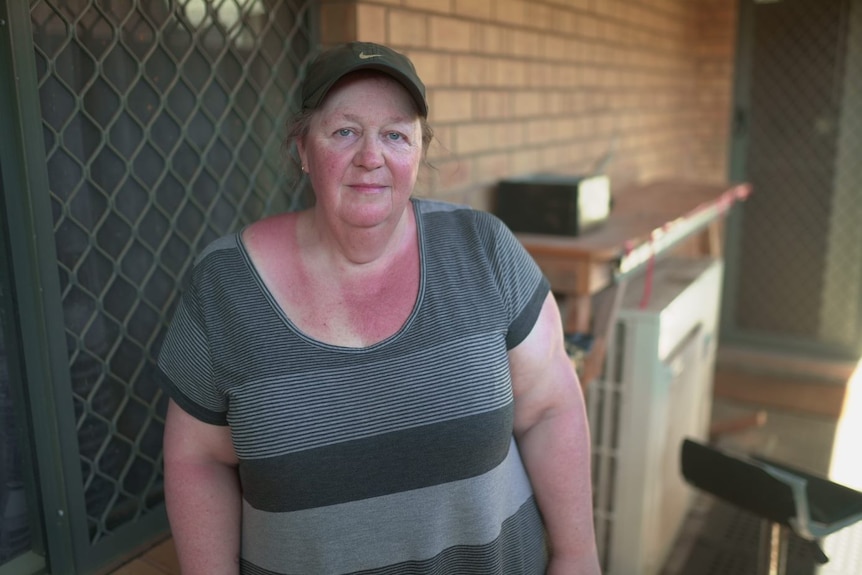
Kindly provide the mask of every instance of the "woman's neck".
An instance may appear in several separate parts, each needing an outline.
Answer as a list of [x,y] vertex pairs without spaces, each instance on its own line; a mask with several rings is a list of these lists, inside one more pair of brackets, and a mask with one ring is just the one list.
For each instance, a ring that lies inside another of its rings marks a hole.
[[333,271],[341,271],[349,273],[364,268],[377,268],[379,263],[385,266],[393,257],[397,258],[408,243],[416,244],[415,220],[411,201],[396,220],[368,228],[328,225],[313,208],[305,213],[305,217],[301,218],[297,230],[297,237],[300,248],[313,254],[318,263],[327,266]]

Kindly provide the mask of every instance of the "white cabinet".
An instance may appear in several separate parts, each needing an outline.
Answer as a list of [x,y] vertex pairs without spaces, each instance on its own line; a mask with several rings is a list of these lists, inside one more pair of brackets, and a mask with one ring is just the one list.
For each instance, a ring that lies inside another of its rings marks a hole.
[[597,542],[605,575],[653,575],[659,572],[692,500],[693,490],[685,484],[679,469],[679,449],[684,436],[707,439],[723,267],[721,260],[671,258],[658,261],[651,272],[629,281],[608,349],[604,373],[588,385],[586,397],[593,444],[592,468]]

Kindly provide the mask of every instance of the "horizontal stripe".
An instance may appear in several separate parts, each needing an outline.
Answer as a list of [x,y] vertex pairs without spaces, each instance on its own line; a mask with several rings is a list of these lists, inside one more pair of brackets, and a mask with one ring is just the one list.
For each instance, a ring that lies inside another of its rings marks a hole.
[[[455,482],[371,499],[288,513],[271,513],[257,510],[243,502],[242,556],[245,560],[266,572],[314,574],[359,572],[397,564],[426,561],[453,547],[489,545],[499,538],[504,522],[515,515],[532,497],[532,491],[513,439],[507,457],[498,467],[480,476]],[[537,525],[518,529],[536,533]],[[536,535],[522,534],[527,540]],[[512,552],[521,553],[515,545]]]
[[[542,522],[533,498],[525,502],[517,513],[504,522],[500,536],[488,544],[471,546],[461,545],[448,548],[432,558],[419,561],[408,561],[387,566],[354,572],[346,575],[541,575],[545,573],[547,558]],[[242,558],[240,562],[241,575],[286,575],[275,571],[261,568]]]
[[179,405],[185,411],[201,421],[213,425],[225,426],[228,424],[226,414],[220,411],[213,411],[202,406],[202,404],[193,400],[186,395],[183,390],[179,389],[169,377],[157,366],[152,372],[155,379],[167,393],[169,397]]
[[511,350],[521,343],[529,334],[532,330],[540,313],[544,302],[549,292],[550,287],[548,281],[542,281],[536,288],[531,298],[522,312],[518,315],[510,326],[506,338],[507,349]]
[[[499,409],[512,401],[510,373],[503,338],[488,335],[456,338],[441,348],[418,349],[407,359],[401,356],[381,358],[377,361],[345,361],[343,366],[296,373],[287,361],[283,362],[284,373],[277,377],[249,381],[231,391],[230,425],[237,455],[244,460],[274,457],[342,442],[356,440]],[[457,361],[438,362],[441,357],[457,357]]]
[[239,469],[246,501],[254,508],[270,512],[293,511],[336,504],[446,483],[480,475],[496,467],[508,454],[512,432],[513,414],[511,404],[494,411],[444,422],[303,451],[280,457],[242,461]]

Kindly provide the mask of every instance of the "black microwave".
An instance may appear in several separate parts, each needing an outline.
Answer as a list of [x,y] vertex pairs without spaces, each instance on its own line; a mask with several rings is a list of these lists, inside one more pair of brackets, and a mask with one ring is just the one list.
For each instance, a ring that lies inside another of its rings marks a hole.
[[492,211],[514,232],[576,236],[600,225],[609,217],[611,206],[611,199],[609,179],[606,175],[578,176],[539,173],[499,181]]

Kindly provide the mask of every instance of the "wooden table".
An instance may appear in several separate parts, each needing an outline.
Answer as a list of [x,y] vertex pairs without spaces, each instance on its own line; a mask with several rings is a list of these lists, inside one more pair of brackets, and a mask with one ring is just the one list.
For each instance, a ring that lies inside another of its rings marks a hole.
[[655,258],[684,242],[694,240],[701,254],[716,257],[721,256],[721,225],[728,210],[736,202],[746,199],[752,190],[749,184],[711,184],[676,181],[659,181],[613,191],[613,207],[609,219],[599,227],[576,237],[520,233],[516,235],[548,278],[552,289],[561,304],[565,332],[570,333],[593,333],[595,340],[582,381],[585,385],[600,371],[606,342],[616,317],[627,277],[634,273],[648,268]]

